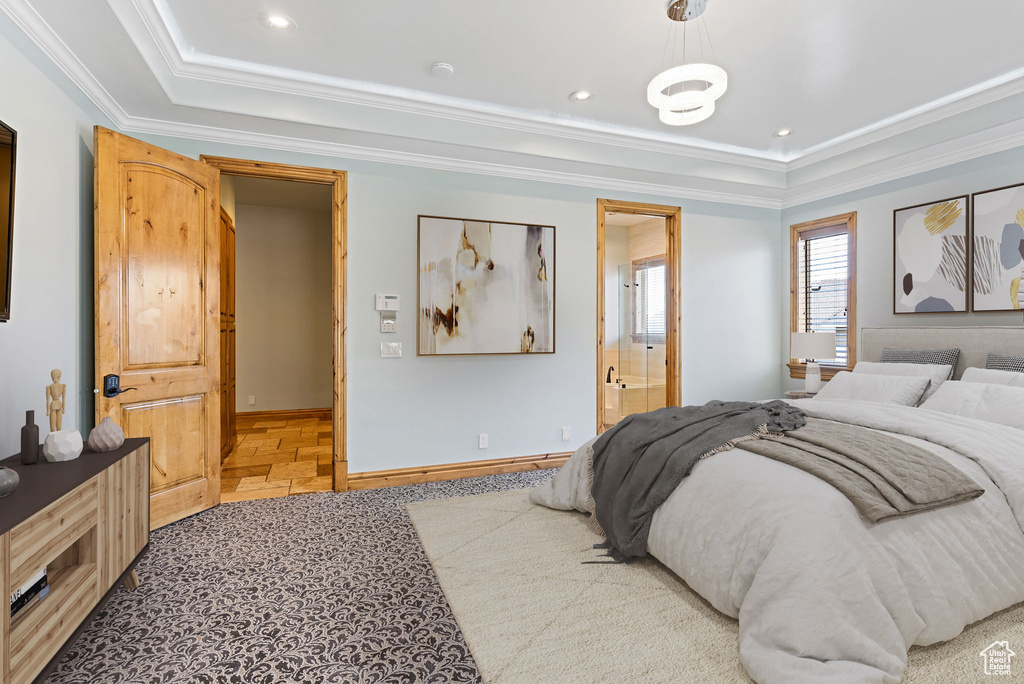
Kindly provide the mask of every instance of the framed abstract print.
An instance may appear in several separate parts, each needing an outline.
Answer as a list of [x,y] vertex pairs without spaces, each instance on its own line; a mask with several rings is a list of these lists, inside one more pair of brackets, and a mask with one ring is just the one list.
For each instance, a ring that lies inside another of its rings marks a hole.
[[894,231],[894,314],[923,313],[964,313],[968,311],[969,271],[968,195],[895,210],[893,214]]
[[427,216],[418,216],[418,355],[526,354],[555,353],[555,226],[548,226]]
[[1024,288],[1021,284],[1024,273],[1024,184],[1020,184],[973,194],[973,276],[972,309],[977,312],[1020,311],[1024,306]]

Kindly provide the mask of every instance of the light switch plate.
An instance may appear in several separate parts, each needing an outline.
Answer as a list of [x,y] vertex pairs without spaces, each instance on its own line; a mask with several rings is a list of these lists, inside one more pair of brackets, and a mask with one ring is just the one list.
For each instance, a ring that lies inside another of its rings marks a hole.
[[381,358],[400,358],[402,355],[402,342],[382,342],[380,345],[380,354]]

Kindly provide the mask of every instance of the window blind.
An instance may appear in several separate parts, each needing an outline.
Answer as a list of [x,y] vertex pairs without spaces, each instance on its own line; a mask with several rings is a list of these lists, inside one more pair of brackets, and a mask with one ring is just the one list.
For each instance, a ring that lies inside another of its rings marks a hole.
[[662,258],[636,261],[633,266],[634,287],[633,326],[633,334],[637,341],[650,342],[664,342],[666,335],[666,261]]
[[849,296],[849,273],[848,234],[844,232],[838,234],[800,238],[797,250],[799,256],[798,275],[799,289],[797,299],[799,305],[798,332],[835,332],[838,355],[835,359],[818,359],[822,364],[847,367],[849,360],[849,335],[848,318]]

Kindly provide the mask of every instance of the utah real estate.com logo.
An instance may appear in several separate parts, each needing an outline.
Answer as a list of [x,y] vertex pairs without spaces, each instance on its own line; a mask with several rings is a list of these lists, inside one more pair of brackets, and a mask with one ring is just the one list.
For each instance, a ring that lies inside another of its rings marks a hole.
[[1011,660],[1016,654],[1011,650],[1007,641],[996,641],[980,652],[981,657],[984,659],[984,675],[1007,676],[1012,676],[1011,669],[1012,665]]

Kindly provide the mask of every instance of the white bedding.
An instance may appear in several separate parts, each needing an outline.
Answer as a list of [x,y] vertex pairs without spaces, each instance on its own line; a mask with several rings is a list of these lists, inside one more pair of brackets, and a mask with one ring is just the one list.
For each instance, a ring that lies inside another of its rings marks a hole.
[[[723,613],[739,619],[741,663],[758,684],[893,683],[902,680],[908,648],[952,639],[967,625],[1024,600],[1024,431],[976,420],[915,408],[856,401],[811,399],[792,402],[812,416],[886,431],[939,454],[985,488],[985,494],[973,501],[875,525],[868,524],[837,489],[802,470],[741,450],[729,450],[702,461],[655,513],[649,539],[650,552]],[[532,502],[555,508],[587,512],[588,496],[586,450],[583,446],[551,482],[531,492]]]

